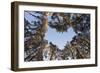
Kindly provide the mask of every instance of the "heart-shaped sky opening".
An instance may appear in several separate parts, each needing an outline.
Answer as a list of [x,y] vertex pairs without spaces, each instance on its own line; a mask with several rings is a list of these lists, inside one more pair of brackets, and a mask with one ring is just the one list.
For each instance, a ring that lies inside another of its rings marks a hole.
[[64,49],[64,47],[67,43],[68,41],[69,43],[76,34],[72,27],[69,27],[67,31],[68,32],[62,32],[64,33],[60,32],[57,32],[56,29],[54,29],[49,26],[48,25],[48,29],[46,33],[45,32],[45,36],[44,39],[48,40],[48,43],[52,42],[54,44],[60,49],[62,49],[60,50]]

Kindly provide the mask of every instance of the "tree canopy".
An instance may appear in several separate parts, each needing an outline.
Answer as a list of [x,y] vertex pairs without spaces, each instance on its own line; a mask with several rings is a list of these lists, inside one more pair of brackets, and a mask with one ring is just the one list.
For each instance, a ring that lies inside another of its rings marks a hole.
[[[52,50],[45,49],[48,51],[50,51],[50,53],[45,54],[50,56],[50,60],[58,59],[59,60],[77,59],[91,58],[90,57],[90,14],[71,13],[66,13],[50,12],[45,12],[33,11],[35,12],[29,11],[24,12],[28,14],[33,17],[34,17],[33,21],[29,22],[29,21],[25,16],[24,19],[24,40],[25,52],[24,57],[25,55],[24,60],[27,61],[41,61],[46,60],[42,57],[44,57],[43,54],[45,48],[49,43],[49,48]],[[52,42],[48,43],[48,40],[44,39],[45,34],[48,29],[47,27],[49,26],[53,29],[56,29],[57,32],[67,32],[68,28],[71,27],[72,27],[77,35],[73,37],[72,41],[71,42],[67,42],[66,40],[66,44],[63,50],[60,50],[58,46],[53,43]],[[46,55],[45,57],[47,57]]]

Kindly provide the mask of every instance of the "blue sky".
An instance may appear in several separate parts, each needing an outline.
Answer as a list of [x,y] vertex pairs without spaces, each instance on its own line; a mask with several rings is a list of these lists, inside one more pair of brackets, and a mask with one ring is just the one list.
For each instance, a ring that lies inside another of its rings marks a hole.
[[64,47],[68,40],[69,43],[75,35],[76,35],[72,27],[69,28],[67,32],[63,32],[62,34],[62,32],[58,32],[54,29],[53,29],[50,27],[48,27],[48,30],[45,35],[45,39],[47,39],[49,43],[50,42],[51,42],[59,47],[59,49],[64,49]]
[[[38,21],[38,19],[30,15],[29,13],[25,12],[25,18],[31,23],[33,21]],[[36,15],[39,15],[32,12],[29,12]]]
[[[56,29],[53,29],[54,28],[48,27],[48,31],[46,32],[44,39],[48,40],[48,42],[52,42],[53,44],[57,45],[59,49],[63,49],[65,45],[67,42],[70,42],[72,39],[76,35],[72,27],[69,28],[67,32],[63,32],[63,33],[62,32],[57,32]],[[31,21],[37,21],[37,19],[34,17],[25,12],[25,17],[31,23]],[[35,14],[36,16],[37,14]],[[32,12],[31,12],[32,13]],[[34,13],[33,13],[34,14]],[[48,17],[49,18],[49,17]],[[49,19],[50,20],[50,19]]]

